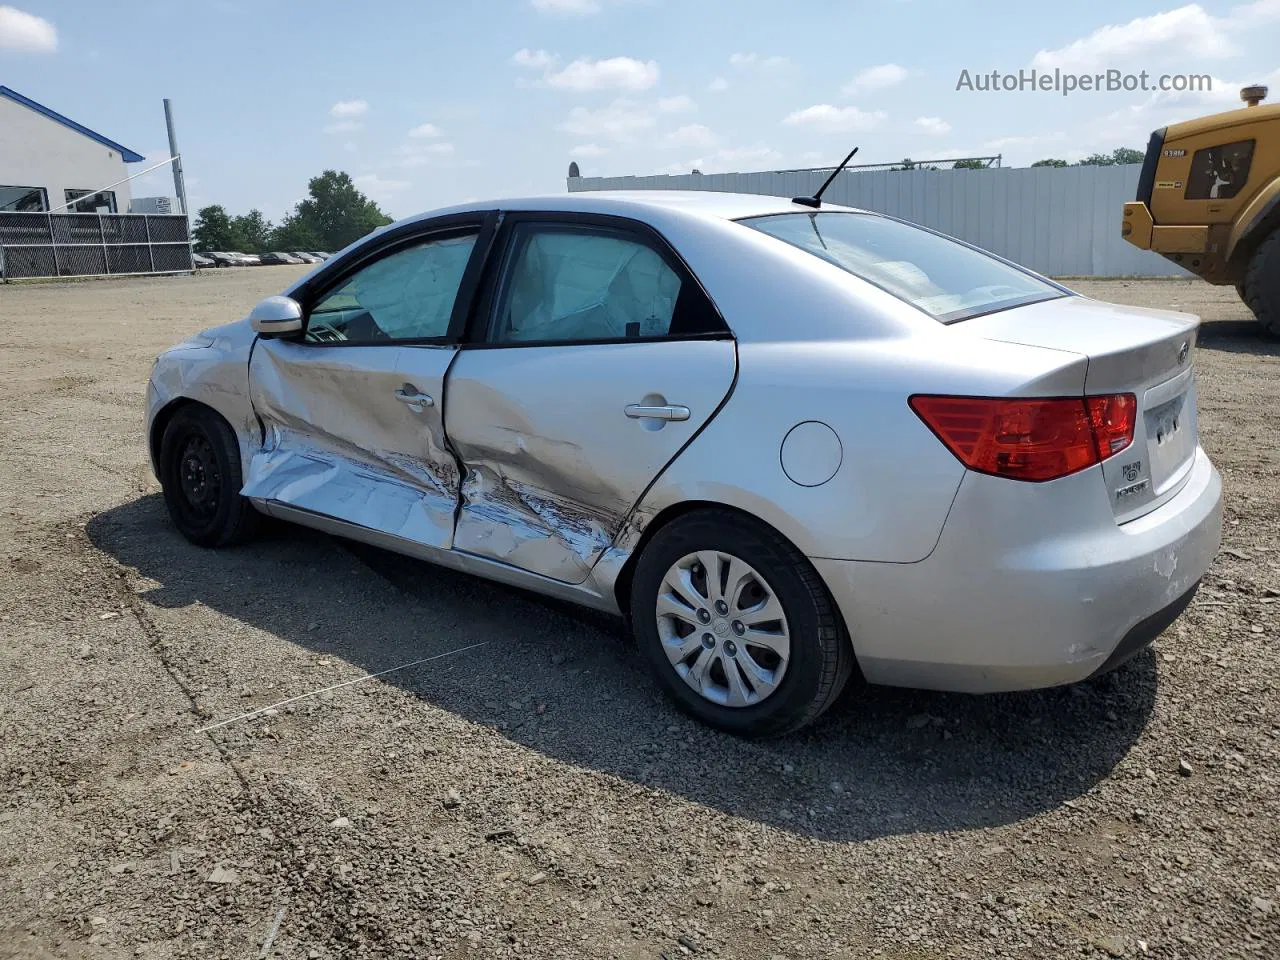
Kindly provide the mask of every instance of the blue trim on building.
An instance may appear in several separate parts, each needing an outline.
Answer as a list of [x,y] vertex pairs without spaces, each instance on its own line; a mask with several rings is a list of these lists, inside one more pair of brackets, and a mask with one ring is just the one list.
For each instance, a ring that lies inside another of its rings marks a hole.
[[125,163],[136,163],[145,159],[142,155],[74,121],[39,103],[28,98],[5,86],[0,85],[0,95],[28,108],[111,149],[118,151]]

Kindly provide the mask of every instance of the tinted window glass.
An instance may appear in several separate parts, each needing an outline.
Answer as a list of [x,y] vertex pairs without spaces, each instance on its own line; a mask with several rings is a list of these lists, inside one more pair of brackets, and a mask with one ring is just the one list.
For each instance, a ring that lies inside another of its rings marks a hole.
[[66,212],[76,213],[117,212],[115,191],[104,191],[92,194],[88,190],[78,189],[68,189],[64,191],[65,203],[69,205]]
[[309,313],[306,338],[310,342],[369,342],[446,337],[453,308],[476,238],[476,233],[428,242],[389,254],[364,267],[319,301]]
[[672,324],[681,296],[682,280],[655,249],[622,233],[604,228],[536,225],[517,227],[497,311],[492,339],[502,342],[601,340],[664,336],[672,332]]
[[15,186],[0,186],[0,211],[13,212],[39,212],[47,210],[46,194],[43,188]]
[[1194,154],[1185,192],[1185,199],[1229,199],[1235,197],[1248,180],[1255,141],[1249,140],[1197,150]]
[[955,241],[897,221],[870,214],[819,212],[810,214],[791,214],[745,219],[740,222],[826,260],[904,300],[944,323],[972,316],[1066,295],[1063,291],[1019,269]]

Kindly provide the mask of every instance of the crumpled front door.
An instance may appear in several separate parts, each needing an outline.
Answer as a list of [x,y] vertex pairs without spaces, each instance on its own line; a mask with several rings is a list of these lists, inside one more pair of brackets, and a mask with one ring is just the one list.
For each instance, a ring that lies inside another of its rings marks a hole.
[[258,340],[251,357],[249,376],[253,405],[265,428],[265,444],[247,466],[243,495],[265,502],[267,509],[280,505],[340,520],[441,549],[451,547],[458,486],[456,465],[445,447],[441,410],[444,375],[455,352],[452,347],[371,345],[333,346],[275,340]]

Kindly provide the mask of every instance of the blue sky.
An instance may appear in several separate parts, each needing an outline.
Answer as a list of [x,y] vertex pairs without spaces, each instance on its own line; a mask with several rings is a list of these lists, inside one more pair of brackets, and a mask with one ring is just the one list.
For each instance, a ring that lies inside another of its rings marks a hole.
[[[576,159],[585,175],[770,169],[834,164],[853,144],[861,144],[860,163],[1003,153],[1006,164],[1024,165],[1048,155],[1071,159],[1123,145],[1143,148],[1150,130],[1173,120],[1234,107],[1241,84],[1264,80],[1280,98],[1280,0],[1191,4],[1088,0],[1038,4],[965,0],[589,0],[384,0],[307,2],[123,0],[110,4],[68,0],[15,0],[0,7],[0,82],[156,160],[167,156],[161,99],[173,98],[192,204],[222,203],[234,213],[257,207],[276,220],[305,192],[306,179],[328,167],[343,169],[395,217],[470,198],[562,192],[569,160]],[[1034,67],[1052,70],[1208,74],[1215,79],[1212,93],[1104,92],[981,92],[955,89],[962,71],[1014,73]],[[134,188],[135,195],[173,192],[163,172]]]

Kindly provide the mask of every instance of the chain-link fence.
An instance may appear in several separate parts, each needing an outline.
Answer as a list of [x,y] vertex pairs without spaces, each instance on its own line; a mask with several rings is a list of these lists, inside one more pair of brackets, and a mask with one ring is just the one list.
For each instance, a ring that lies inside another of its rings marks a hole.
[[188,221],[185,216],[0,212],[0,279],[106,276],[187,272],[193,271]]

